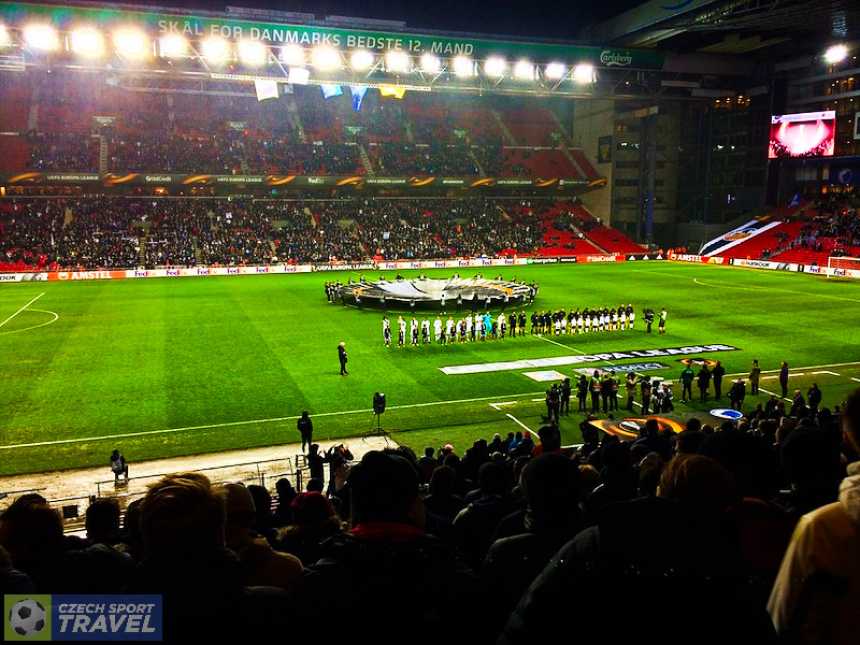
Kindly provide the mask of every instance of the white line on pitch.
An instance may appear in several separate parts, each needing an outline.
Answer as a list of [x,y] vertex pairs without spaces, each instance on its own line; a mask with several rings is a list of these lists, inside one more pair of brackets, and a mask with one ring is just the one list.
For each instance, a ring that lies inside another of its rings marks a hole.
[[852,381],[854,381],[860,383],[860,378],[852,377],[850,377]]
[[[796,368],[802,370],[809,370],[840,367],[851,366],[860,364],[860,361],[850,361],[848,362],[816,365],[810,366],[804,366]],[[726,377],[737,376],[747,376],[749,372],[741,372],[739,373],[727,374]],[[779,372],[779,368],[775,369],[761,371],[763,374]],[[796,377],[796,374],[792,375]]]
[[827,374],[835,376],[840,376],[840,374],[832,371],[827,370],[823,370],[821,371],[816,371],[811,373],[815,375],[826,374]]
[[45,295],[46,292],[42,292],[27,303],[6,319],[0,323],[0,329],[9,322],[35,302],[40,298]]
[[539,436],[527,426],[518,419],[508,412],[506,415],[509,418],[525,430],[536,437]]
[[[300,416],[286,416],[280,417],[257,419],[203,425],[125,433],[88,437],[63,439],[20,444],[0,445],[0,451],[14,449],[80,443],[113,439],[174,433],[178,432],[221,428],[257,424],[273,423],[292,420],[297,420]],[[388,410],[401,409],[410,409],[443,405],[489,401],[500,397],[496,395],[476,398],[388,406]],[[313,417],[330,417],[364,413],[372,414],[372,409],[358,409],[343,411],[316,413]],[[527,392],[527,393],[505,395],[501,398],[532,397],[542,392]]]
[[760,391],[783,399],[784,401],[793,402],[793,400],[789,398],[785,397],[780,397],[774,392],[769,391],[763,388],[759,388]]
[[538,338],[547,342],[563,348],[566,350],[575,351],[579,351],[567,345],[566,345],[545,337],[546,336],[540,335]]

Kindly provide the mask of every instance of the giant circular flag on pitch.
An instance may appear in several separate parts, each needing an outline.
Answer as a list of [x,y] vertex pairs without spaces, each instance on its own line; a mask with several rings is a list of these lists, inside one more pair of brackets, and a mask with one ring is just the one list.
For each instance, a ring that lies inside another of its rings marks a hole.
[[732,409],[719,408],[710,410],[710,414],[715,417],[734,421],[742,419],[744,415],[742,412]]

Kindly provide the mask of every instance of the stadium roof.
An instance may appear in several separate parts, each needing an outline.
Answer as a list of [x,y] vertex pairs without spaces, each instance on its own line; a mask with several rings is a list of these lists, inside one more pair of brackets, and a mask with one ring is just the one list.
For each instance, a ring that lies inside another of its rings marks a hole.
[[656,47],[678,51],[746,55],[761,52],[772,58],[782,55],[796,55],[820,49],[823,43],[860,39],[860,3],[856,0],[650,0],[611,19],[589,27],[581,32],[579,36],[599,40],[615,46]]

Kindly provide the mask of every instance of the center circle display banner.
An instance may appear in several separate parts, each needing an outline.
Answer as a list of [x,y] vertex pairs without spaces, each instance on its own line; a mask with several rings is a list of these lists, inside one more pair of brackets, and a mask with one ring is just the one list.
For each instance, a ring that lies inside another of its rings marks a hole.
[[403,279],[392,281],[383,280],[339,285],[335,296],[345,304],[363,307],[402,310],[437,310],[441,311],[458,309],[473,310],[522,305],[533,301],[537,293],[537,286],[511,281],[480,278],[455,278],[446,279],[431,279],[427,278]]

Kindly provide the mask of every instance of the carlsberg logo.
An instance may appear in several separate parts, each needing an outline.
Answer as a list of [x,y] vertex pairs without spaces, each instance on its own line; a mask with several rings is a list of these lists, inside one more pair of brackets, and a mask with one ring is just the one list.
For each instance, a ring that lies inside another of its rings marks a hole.
[[603,50],[600,55],[600,62],[607,66],[629,66],[632,62],[632,56],[626,53],[617,52],[609,50]]

